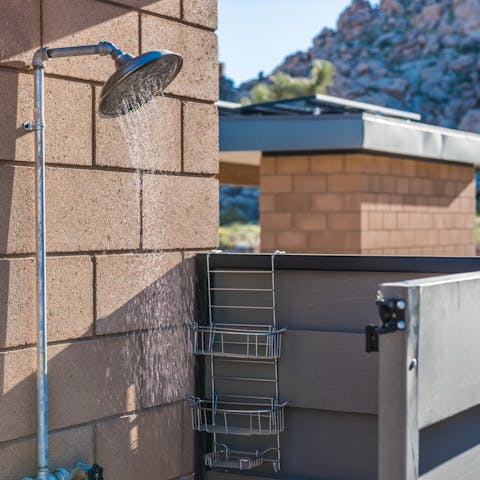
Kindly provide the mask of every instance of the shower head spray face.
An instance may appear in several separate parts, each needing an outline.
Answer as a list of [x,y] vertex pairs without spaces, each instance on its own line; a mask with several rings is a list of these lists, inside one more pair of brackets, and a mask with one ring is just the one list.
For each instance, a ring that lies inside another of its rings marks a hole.
[[163,94],[163,90],[170,84],[177,75],[182,66],[183,60],[181,55],[166,50],[147,52],[136,57],[125,55],[117,59],[117,69],[107,81],[103,87],[100,98],[99,107],[100,114],[104,117],[117,117],[139,108],[156,96]]

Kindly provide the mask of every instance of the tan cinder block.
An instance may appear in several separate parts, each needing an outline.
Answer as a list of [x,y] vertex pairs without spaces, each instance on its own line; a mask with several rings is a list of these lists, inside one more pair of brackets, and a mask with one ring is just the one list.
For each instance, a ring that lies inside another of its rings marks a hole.
[[333,174],[328,176],[328,191],[333,192],[348,192],[355,193],[361,191],[362,183],[362,176],[357,174]]
[[184,19],[189,22],[205,26],[212,29],[217,29],[217,0],[183,0],[183,9]]
[[50,428],[55,429],[87,422],[135,410],[139,404],[139,390],[142,361],[140,342],[136,336],[120,336],[122,337],[94,339],[78,343],[50,346],[49,351],[49,394]]
[[182,476],[190,472],[195,472],[195,433],[191,427],[191,408],[188,402],[184,402],[182,423],[183,427],[182,444]]
[[307,173],[309,170],[309,165],[310,161],[308,156],[287,156],[283,157],[277,157],[276,164],[276,169],[277,173],[283,174],[298,173]]
[[389,213],[384,215],[383,218],[383,228],[387,230],[395,230],[397,227],[397,214],[392,212]]
[[295,252],[305,252],[307,248],[308,244],[307,245],[308,238],[307,233],[303,232],[295,231],[279,231],[276,236],[278,248],[294,253]]
[[[46,163],[59,163],[83,165],[91,165],[92,141],[92,91],[89,85],[47,77],[45,82],[46,158]],[[0,81],[3,93],[0,98],[0,160],[15,160],[25,162],[34,162],[34,132],[23,132],[23,123],[27,121],[33,121],[33,110],[34,106],[33,91],[33,76],[13,71],[0,70]]]
[[[139,182],[137,174],[74,169],[47,168],[46,178],[47,222],[47,247],[49,251],[80,251],[136,248],[139,246],[140,234]],[[0,223],[2,230],[0,237],[0,253],[23,253],[34,252],[35,202],[34,169],[29,167],[0,166]]]
[[438,170],[438,164],[431,162],[419,161],[417,165],[417,175],[418,177],[431,179],[435,178],[436,174]]
[[1,227],[0,242],[0,253],[22,253],[34,251],[35,203],[35,197],[34,168],[20,167],[0,166],[0,223]]
[[326,230],[322,232],[310,232],[309,235],[308,252],[315,253],[342,253],[353,252],[357,249],[352,248],[347,250],[347,235],[351,232]]
[[182,258],[180,253],[152,254],[104,255],[96,256],[96,314],[96,334],[102,334],[134,330],[151,327],[161,328],[184,323],[186,319],[192,317],[193,283],[192,275],[181,264]]
[[184,106],[183,127],[184,143],[183,141],[184,151],[184,171],[188,172],[203,173],[211,173],[216,174],[219,170],[219,144],[218,121],[218,115],[217,106],[192,102],[185,102]]
[[344,155],[317,155],[311,157],[311,164],[310,168],[313,173],[336,173],[344,171]]
[[345,195],[340,193],[322,193],[318,194],[311,195],[311,211],[340,211],[346,208],[345,203]]
[[415,177],[416,175],[416,171],[418,162],[416,160],[412,160],[402,159],[403,163],[403,174],[409,177]]
[[336,213],[328,213],[328,228],[334,230],[360,230],[360,215],[357,213]]
[[293,179],[291,175],[261,175],[260,182],[260,188],[263,193],[275,193],[288,192],[292,191]]
[[291,212],[308,211],[310,202],[310,195],[307,193],[281,193],[276,195],[275,201],[276,205],[276,211],[281,212]]
[[294,183],[293,188],[294,192],[305,192],[314,193],[326,191],[327,181],[327,176],[320,174],[307,174],[305,175],[294,175]]
[[346,195],[342,194],[344,199],[345,205],[345,211],[358,211],[362,208],[368,208],[369,204],[369,196],[361,193],[350,193]]
[[46,179],[47,213],[47,248],[52,251],[78,251],[138,248],[140,237],[139,174],[88,170],[50,168],[47,172]]
[[390,174],[394,176],[403,176],[404,174],[404,159],[396,158],[390,158]]
[[355,253],[360,253],[361,251],[361,232],[359,231],[348,231],[346,232],[345,233],[345,246],[348,252]]
[[260,171],[261,175],[270,174],[272,174],[276,172],[276,165],[277,161],[276,157],[270,157],[262,156],[260,164]]
[[275,210],[275,195],[266,194],[262,194],[262,192],[260,192],[259,206],[260,212],[271,212]]
[[[45,119],[47,126],[45,131],[46,141],[46,158],[49,163],[60,163],[86,165],[92,164],[92,97],[93,93],[91,86],[71,81],[47,78],[45,82]],[[34,161],[32,150],[29,161]]]
[[344,168],[346,173],[359,173],[363,172],[363,160],[364,154],[349,154],[344,156]]
[[327,222],[326,218],[326,214],[322,213],[297,213],[294,218],[294,224],[295,228],[304,231],[314,231],[325,230]]
[[364,173],[379,174],[390,174],[390,168],[389,162],[389,158],[376,155],[366,155],[362,154],[362,170]]
[[[93,294],[93,269],[90,257],[82,256],[74,257],[49,257],[47,263],[47,305],[48,335],[49,341],[54,341],[92,335],[93,307],[91,301]],[[33,258],[7,259],[0,260],[0,318],[3,334],[0,340],[0,347],[11,347],[19,345],[36,343],[35,304],[35,262]]]
[[176,18],[179,18],[181,13],[181,0],[117,0],[117,3],[143,10],[143,11],[155,13]]
[[262,212],[260,220],[261,225],[262,229],[269,230],[285,230],[292,227],[292,213],[276,212]]
[[2,40],[0,44],[0,63],[19,68],[24,68],[31,65],[33,54],[40,46],[41,39],[40,30],[40,3],[36,0],[3,0],[1,4],[2,12],[1,22],[2,28],[1,34]]
[[[79,0],[72,2],[66,2],[62,0],[43,0],[43,38],[44,44],[50,47],[59,47],[95,44],[101,41],[111,41],[124,51],[134,55],[138,55],[138,32],[139,18],[138,13],[119,6],[93,0]],[[108,57],[95,55],[83,58],[76,57],[52,59],[46,66],[46,72],[72,77],[104,82],[115,70],[114,62]]]
[[163,248],[190,248],[203,249],[215,247],[218,243],[218,181],[213,178],[207,178],[180,176],[145,175],[143,181],[143,246],[148,249]]
[[[49,460],[51,472],[60,467],[71,469],[79,459],[89,464],[93,464],[94,456],[93,447],[94,443],[93,438],[93,426],[84,426],[69,430],[56,432],[49,435]],[[15,480],[29,476],[36,477],[37,470],[36,461],[36,441],[33,437],[32,439],[17,441],[0,445],[0,470],[2,473],[2,480]]]
[[401,194],[408,194],[409,190],[409,179],[406,177],[395,177],[396,181],[395,180],[396,186],[396,191]]
[[[100,165],[163,171],[179,172],[181,168],[181,101],[163,96],[148,103],[141,109],[118,118],[103,118],[96,112],[96,164]],[[99,99],[100,89],[96,88],[97,104]]]
[[[2,86],[2,93],[0,96],[0,110],[2,113],[0,116],[0,158],[6,160],[34,161],[34,135],[22,132],[22,124],[33,119],[33,76],[12,71],[0,70],[0,83]],[[2,50],[4,44],[2,40],[0,48]]]
[[114,480],[130,480],[136,478],[151,478],[170,479],[182,475],[182,414],[183,402],[138,414],[137,415],[127,416],[100,424],[97,428],[97,460],[105,469]]
[[[135,410],[138,404],[137,393],[142,363],[139,339],[130,335],[122,337],[98,339],[69,344],[54,345],[49,347],[49,395],[50,429],[57,429]],[[0,441],[6,441],[22,436],[32,435],[35,431],[35,392],[36,372],[35,348],[1,353],[0,357],[3,367],[3,391],[0,397],[0,413],[2,420],[0,427]]]
[[272,252],[277,248],[276,243],[276,233],[271,231],[266,231],[263,229],[261,230],[260,241],[261,245],[260,246],[260,251],[263,252]]
[[0,442],[11,440],[15,438],[32,434],[35,430],[36,407],[35,394],[36,390],[35,383],[36,359],[36,352],[34,348],[18,351],[6,352],[0,353],[0,364],[2,367],[2,395],[0,395],[0,417],[2,420],[0,423]]
[[367,213],[367,228],[370,230],[379,230],[383,228],[384,224],[384,219],[385,213],[379,212],[371,212]]
[[190,353],[188,331],[186,324],[193,316],[179,315],[175,320],[177,325],[172,326],[165,330],[158,330],[143,333],[140,338],[142,349],[142,370],[140,394],[140,403],[143,408],[148,408],[185,399],[194,394],[194,356]]
[[158,49],[167,49],[181,54],[184,58],[184,64],[178,76],[166,90],[167,92],[188,97],[214,101],[218,100],[218,71],[217,48],[217,38],[214,33],[154,16],[142,15],[142,47],[143,51]]

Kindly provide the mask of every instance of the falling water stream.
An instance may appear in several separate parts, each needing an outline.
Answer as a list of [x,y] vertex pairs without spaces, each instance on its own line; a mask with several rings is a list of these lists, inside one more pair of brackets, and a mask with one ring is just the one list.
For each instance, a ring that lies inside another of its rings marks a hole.
[[[192,260],[182,260],[182,254],[177,252],[155,252],[144,253],[140,252],[124,256],[124,275],[115,279],[121,287],[114,290],[122,290],[122,305],[105,320],[116,322],[116,331],[127,331],[129,339],[122,349],[123,362],[127,367],[126,378],[132,379],[126,401],[128,410],[151,407],[186,399],[192,387],[192,361],[188,346],[188,335],[186,323],[193,315],[193,275]],[[161,96],[146,104],[147,95],[136,91],[137,98],[142,106],[119,118],[106,120],[120,133],[128,155],[127,167],[131,169],[137,198],[145,200],[145,194],[142,190],[144,178],[164,170],[161,164],[162,152],[158,140],[163,127]],[[138,427],[133,424],[130,430],[130,450],[134,452],[138,445]],[[164,192],[160,191],[149,192],[148,202],[165,202]],[[181,419],[174,415],[177,428],[181,430]],[[125,105],[130,111],[133,105]],[[152,431],[147,436],[152,438]]]

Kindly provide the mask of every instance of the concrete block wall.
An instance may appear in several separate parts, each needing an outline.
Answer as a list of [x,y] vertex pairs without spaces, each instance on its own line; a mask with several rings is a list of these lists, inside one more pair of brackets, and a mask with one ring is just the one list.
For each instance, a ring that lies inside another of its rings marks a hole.
[[366,154],[335,154],[327,155],[262,157],[260,173],[260,214],[262,251],[272,251],[278,248],[293,252],[318,253],[355,253],[401,255],[475,255],[475,186],[473,166],[468,165]]
[[190,413],[184,401],[193,390],[192,361],[185,351],[186,337],[184,322],[193,316],[194,291],[192,253],[217,246],[218,210],[218,146],[216,101],[218,93],[216,22],[216,0],[4,0],[0,20],[0,470],[1,480],[12,480],[35,475],[35,276],[33,135],[24,133],[20,125],[33,117],[33,76],[29,66],[33,52],[41,46],[65,46],[109,40],[133,55],[151,49],[170,49],[184,55],[184,69],[162,98],[126,120],[103,120],[95,111],[102,84],[114,70],[110,58],[76,58],[51,60],[46,66],[48,306],[50,443],[51,467],[71,467],[76,459],[97,463],[105,467],[105,477],[120,480],[136,478],[172,479],[193,474],[194,464]]

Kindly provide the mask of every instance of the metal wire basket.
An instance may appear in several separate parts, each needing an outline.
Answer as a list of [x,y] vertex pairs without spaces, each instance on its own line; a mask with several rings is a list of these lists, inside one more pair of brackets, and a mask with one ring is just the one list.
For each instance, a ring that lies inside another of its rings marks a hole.
[[278,329],[273,325],[263,326],[248,324],[213,324],[205,326],[201,326],[194,322],[189,324],[191,339],[191,346],[193,354],[225,357],[259,359],[276,359],[280,357],[281,349],[282,335],[287,329]]
[[272,448],[262,451],[258,449],[254,452],[249,452],[230,449],[227,445],[221,444],[215,444],[214,451],[209,453],[204,456],[205,465],[211,468],[225,468],[243,470],[249,470],[261,466],[265,461],[273,464],[275,470],[278,463],[278,448]]
[[197,397],[191,397],[193,429],[201,432],[249,436],[258,435],[274,435],[284,430],[284,409],[287,403],[280,403],[274,398],[224,395],[216,395],[213,400],[203,400]]

